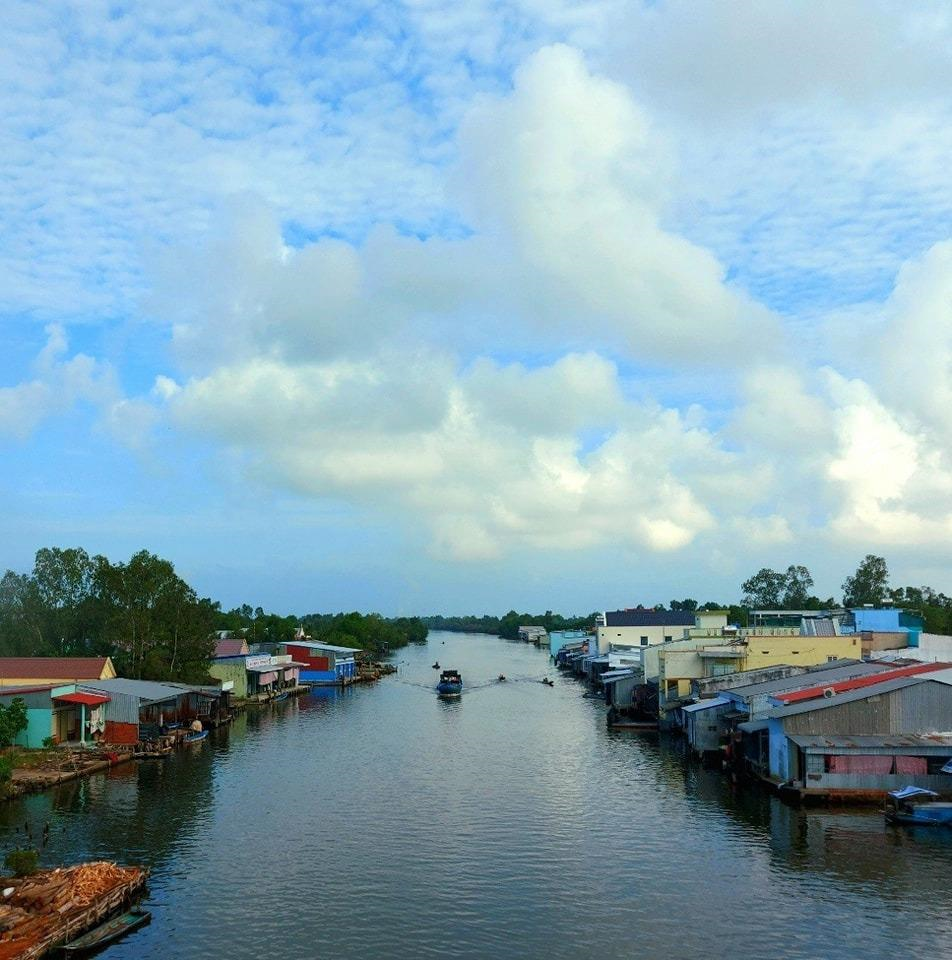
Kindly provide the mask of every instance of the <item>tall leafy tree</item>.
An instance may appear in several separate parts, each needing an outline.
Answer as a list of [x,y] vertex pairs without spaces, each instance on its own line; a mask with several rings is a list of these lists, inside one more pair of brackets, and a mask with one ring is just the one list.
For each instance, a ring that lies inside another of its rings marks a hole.
[[744,604],[749,607],[764,609],[776,609],[782,605],[782,599],[786,580],[785,575],[769,568],[763,568],[742,584],[743,598]]
[[860,564],[853,576],[846,578],[842,585],[844,606],[850,607],[866,604],[877,604],[890,595],[888,583],[889,578],[886,560],[882,557],[868,554]]
[[808,569],[801,565],[790,565],[787,569],[784,579],[782,597],[782,604],[784,608],[793,610],[807,608],[811,600],[811,591],[814,585],[814,581]]

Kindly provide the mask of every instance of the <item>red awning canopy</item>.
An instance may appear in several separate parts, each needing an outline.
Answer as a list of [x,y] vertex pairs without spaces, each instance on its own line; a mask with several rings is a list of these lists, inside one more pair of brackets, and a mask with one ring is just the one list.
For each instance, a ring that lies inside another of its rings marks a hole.
[[106,702],[110,702],[111,698],[105,695],[89,693],[81,693],[77,692],[59,696],[54,698],[57,701],[62,702],[82,704],[89,706],[97,706]]

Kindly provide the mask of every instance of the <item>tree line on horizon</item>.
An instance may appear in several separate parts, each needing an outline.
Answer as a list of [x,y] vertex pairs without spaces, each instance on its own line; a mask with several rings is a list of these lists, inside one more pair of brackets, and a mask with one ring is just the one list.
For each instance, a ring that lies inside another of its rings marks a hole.
[[[763,568],[743,582],[741,602],[727,604],[711,601],[701,603],[690,597],[649,606],[639,603],[629,609],[696,612],[726,610],[728,622],[743,627],[748,626],[748,614],[751,609],[795,610],[804,609],[828,610],[889,602],[896,606],[918,610],[923,615],[925,632],[952,634],[952,598],[927,586],[890,588],[888,566],[884,558],[869,553],[842,585],[842,605],[833,597],[822,599],[813,593],[814,581],[807,566],[790,564],[784,572]],[[517,637],[519,626],[540,624],[548,630],[583,629],[594,625],[597,612],[582,616],[564,617],[551,611],[540,614],[521,613],[511,610],[502,616],[472,614],[467,616],[430,615],[422,619],[430,629],[447,631],[488,633],[510,638]]]
[[113,562],[101,555],[90,556],[83,548],[49,548],[37,550],[31,574],[7,570],[0,579],[0,656],[110,656],[119,675],[131,678],[201,683],[206,681],[218,630],[246,637],[250,643],[279,643],[291,640],[300,625],[317,641],[366,650],[378,656],[390,650],[426,640],[427,628],[419,618],[384,618],[378,614],[345,613],[280,616],[246,604],[225,612],[218,601],[200,597],[176,572],[172,563],[142,549],[125,562]]

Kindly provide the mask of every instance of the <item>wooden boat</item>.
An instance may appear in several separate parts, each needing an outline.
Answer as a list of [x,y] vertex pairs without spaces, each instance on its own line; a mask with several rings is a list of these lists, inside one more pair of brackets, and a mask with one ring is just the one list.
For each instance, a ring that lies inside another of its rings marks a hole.
[[437,692],[442,697],[457,697],[461,696],[462,688],[462,678],[458,671],[454,670],[445,670],[441,672],[439,682],[437,686]]
[[284,701],[288,699],[289,695],[288,691],[284,691],[273,698],[272,702],[276,703]]
[[138,908],[134,908],[125,913],[115,916],[74,940],[60,947],[63,956],[74,956],[87,954],[97,950],[117,940],[128,933],[151,922],[151,915],[148,911]]
[[915,826],[937,826],[952,827],[952,803],[938,801],[939,794],[927,789],[911,786],[889,792],[885,812],[885,819],[889,824]]
[[204,739],[208,736],[208,730],[204,730],[200,731],[194,731],[189,733],[183,738],[183,742],[188,743],[198,742]]

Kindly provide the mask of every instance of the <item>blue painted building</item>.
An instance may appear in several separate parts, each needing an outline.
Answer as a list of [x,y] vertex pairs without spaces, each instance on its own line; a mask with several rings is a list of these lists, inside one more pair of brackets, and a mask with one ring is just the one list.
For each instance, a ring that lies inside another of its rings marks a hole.
[[355,649],[304,640],[299,640],[280,645],[282,653],[291,655],[294,662],[301,664],[299,678],[302,683],[317,685],[345,685],[353,682],[357,674],[356,655],[359,651]]
[[550,656],[556,657],[559,651],[565,646],[575,644],[583,644],[588,642],[591,636],[589,633],[583,630],[566,630],[562,631],[553,631],[549,633]]

